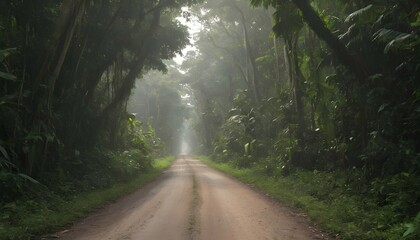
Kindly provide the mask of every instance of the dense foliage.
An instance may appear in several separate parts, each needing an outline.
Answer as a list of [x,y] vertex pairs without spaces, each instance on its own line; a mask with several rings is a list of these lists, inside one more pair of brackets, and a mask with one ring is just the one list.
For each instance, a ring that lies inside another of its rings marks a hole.
[[143,1],[85,0],[20,0],[16,1],[1,1],[0,6],[0,205],[0,226],[17,224],[13,212],[26,207],[30,211],[48,202],[51,196],[67,198],[81,192],[110,186],[117,182],[133,178],[150,167],[152,154],[162,150],[162,144],[150,124],[140,122],[137,116],[127,113],[128,100],[136,81],[150,70],[167,71],[163,61],[172,58],[189,43],[187,28],[175,19],[182,12],[181,7],[192,4],[195,0],[177,0],[169,1],[147,0]]
[[[388,215],[384,218],[385,226],[370,226],[379,231],[389,231],[401,223],[413,221],[418,235],[418,214],[420,210],[420,80],[419,70],[420,62],[420,5],[418,1],[353,1],[251,0],[251,4],[258,8],[250,8],[247,0],[207,1],[201,6],[191,10],[191,14],[202,22],[204,29],[198,36],[197,47],[200,52],[190,55],[183,65],[187,73],[187,80],[193,88],[199,114],[197,127],[207,151],[220,160],[232,163],[239,167],[265,169],[266,175],[276,177],[288,176],[300,169],[335,173],[332,182],[343,194],[358,195],[378,207],[389,209]],[[416,238],[414,228],[407,228],[406,237]],[[404,230],[396,235],[403,236]]]
[[[186,122],[192,123],[200,140],[190,141],[220,161],[245,169],[255,170],[258,174],[292,186],[302,185],[302,191],[314,198],[341,207],[339,199],[349,202],[340,221],[370,230],[363,236],[347,232],[345,238],[385,239],[389,237],[415,239],[420,235],[420,3],[416,0],[363,1],[313,0],[100,0],[11,0],[0,2],[0,189],[0,224],[15,224],[16,201],[32,210],[56,194],[67,197],[81,191],[109,186],[115,182],[131,178],[151,166],[150,156],[153,152],[176,151]],[[173,64],[166,77],[148,71],[168,71],[164,61],[171,59],[189,43],[187,28],[179,22],[180,13],[188,21],[199,21],[203,29],[193,38],[197,51],[188,52],[179,72]],[[373,212],[358,226],[356,215],[364,210],[367,205]],[[130,103],[129,98],[136,85],[138,90]],[[136,84],[136,80],[144,77],[146,82]]]

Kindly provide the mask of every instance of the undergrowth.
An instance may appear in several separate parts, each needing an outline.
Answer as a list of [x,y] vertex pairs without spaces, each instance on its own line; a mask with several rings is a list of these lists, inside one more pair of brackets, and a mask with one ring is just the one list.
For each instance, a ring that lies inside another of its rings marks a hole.
[[[238,168],[230,163],[222,163],[213,161],[209,158],[201,156],[200,160],[213,167],[237,178],[242,181],[253,185],[289,206],[303,211],[324,230],[339,239],[381,240],[414,239],[419,236],[419,230],[420,214],[412,217],[399,206],[398,198],[381,200],[367,188],[349,180],[349,173],[335,172],[326,172],[302,170],[298,170],[287,176],[269,176],[265,171],[264,167],[255,165],[248,168]],[[393,186],[397,196],[399,188],[400,195],[406,190],[401,186]],[[379,183],[372,182],[369,188],[374,189]],[[414,204],[418,204],[415,193],[413,199],[409,199]],[[388,185],[396,184],[390,178]],[[382,184],[382,191],[386,191],[387,187]],[[408,198],[409,196],[398,196],[402,198]],[[410,176],[400,176],[405,179]],[[415,182],[412,184],[420,184]]]
[[[61,182],[46,184],[30,182],[29,180],[18,180],[19,188],[26,191],[17,200],[6,202],[4,198],[0,205],[0,240],[6,240],[33,239],[49,232],[53,232],[67,225],[110,202],[143,186],[157,177],[163,170],[169,166],[175,157],[169,157],[160,159],[153,161],[136,159],[137,153],[133,152],[115,153],[108,153],[110,158],[109,162],[114,167],[109,167],[107,172],[103,170],[91,173],[98,178],[96,180],[91,176],[71,182],[63,179]],[[4,182],[12,176],[3,172],[0,176],[1,185],[5,186]],[[27,189],[33,189],[29,192],[26,192]]]

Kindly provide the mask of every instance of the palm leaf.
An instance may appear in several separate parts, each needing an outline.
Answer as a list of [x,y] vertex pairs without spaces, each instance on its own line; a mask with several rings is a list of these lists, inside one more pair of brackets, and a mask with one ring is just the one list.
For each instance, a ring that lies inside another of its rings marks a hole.
[[16,48],[6,48],[8,49],[4,49],[0,50],[0,62],[1,62],[10,55],[16,51]]
[[372,8],[373,5],[371,4],[354,12],[350,14],[346,17],[345,22],[349,22],[353,20],[354,18],[359,17],[365,14],[368,10]]
[[12,74],[0,71],[0,78],[12,81],[15,81],[17,79],[16,76],[12,75]]
[[393,48],[398,49],[410,49],[415,45],[419,44],[419,39],[416,35],[397,31],[390,29],[381,29],[375,33],[374,36],[373,41],[380,41],[385,42],[387,43],[384,49],[384,52],[387,53]]

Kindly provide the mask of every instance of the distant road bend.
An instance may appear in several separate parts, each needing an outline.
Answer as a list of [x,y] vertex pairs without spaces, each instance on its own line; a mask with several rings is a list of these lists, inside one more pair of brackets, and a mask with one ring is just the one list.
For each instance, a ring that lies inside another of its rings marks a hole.
[[110,205],[102,210],[75,224],[69,231],[59,234],[59,239],[74,240],[186,240],[190,239],[217,240],[248,240],[271,239],[284,240],[295,239],[299,240],[308,239],[324,239],[321,233],[316,230],[305,218],[294,213],[290,210],[250,187],[215,170],[187,156],[181,156],[158,180]]

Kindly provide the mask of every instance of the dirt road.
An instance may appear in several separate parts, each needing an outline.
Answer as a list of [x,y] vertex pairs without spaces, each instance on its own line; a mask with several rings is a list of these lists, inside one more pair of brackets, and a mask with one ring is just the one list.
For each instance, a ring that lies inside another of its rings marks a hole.
[[225,240],[232,240],[285,239],[323,239],[320,233],[315,230],[305,218],[298,216],[290,210],[244,184],[204,165],[199,161],[186,158],[180,158],[158,180],[144,188],[116,202],[76,224],[67,232],[60,235],[60,239],[77,240],[183,240],[192,239]]

